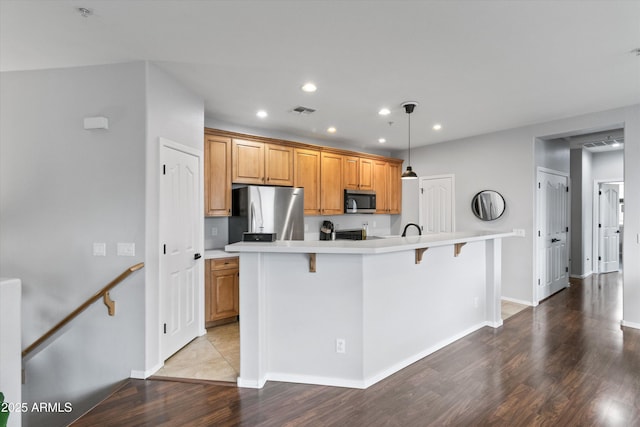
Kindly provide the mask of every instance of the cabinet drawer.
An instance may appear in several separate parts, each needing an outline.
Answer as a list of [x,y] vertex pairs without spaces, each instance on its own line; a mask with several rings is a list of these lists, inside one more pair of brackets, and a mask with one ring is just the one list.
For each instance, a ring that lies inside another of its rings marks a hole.
[[239,257],[230,257],[228,258],[224,258],[212,259],[210,260],[211,264],[211,270],[216,270],[232,268],[237,268],[239,265]]

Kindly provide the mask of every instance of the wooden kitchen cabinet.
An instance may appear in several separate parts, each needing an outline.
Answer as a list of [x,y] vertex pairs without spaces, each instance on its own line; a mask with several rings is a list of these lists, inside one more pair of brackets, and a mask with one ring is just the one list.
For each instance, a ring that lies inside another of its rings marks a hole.
[[233,139],[232,144],[232,163],[233,183],[256,184],[260,185],[265,184],[265,171],[264,143],[238,139]]
[[320,185],[321,169],[321,152],[317,150],[295,148],[294,153],[294,187],[304,187],[304,215],[320,215],[321,211]]
[[372,159],[364,158],[360,158],[359,165],[359,190],[373,190],[373,186],[374,172],[373,165],[374,161]]
[[385,214],[399,214],[401,211],[401,195],[402,191],[401,180],[401,168],[402,164],[398,162],[392,162],[381,160],[375,160],[373,164],[374,174],[374,189],[376,192],[376,213]]
[[321,214],[326,215],[344,214],[344,189],[342,184],[343,168],[343,155],[322,151],[321,156]]
[[293,186],[294,180],[293,169],[294,171],[294,149],[288,146],[273,144],[265,144],[265,169],[266,185]]
[[229,216],[231,213],[231,184],[232,180],[231,169],[231,138],[209,135],[205,134],[204,153],[204,166],[205,216]]
[[373,190],[373,160],[368,158],[353,156],[343,156],[343,185],[345,189],[364,190]]
[[266,185],[293,186],[293,148],[288,146],[238,139],[233,139],[232,145],[233,177],[233,183]]
[[230,257],[206,260],[205,291],[205,326],[208,327],[228,321],[236,320],[239,315],[239,257]]
[[389,169],[388,162],[379,160],[375,160],[373,165],[374,173],[374,189],[376,193],[376,213],[387,214],[389,213],[389,197],[388,193],[389,187]]
[[388,171],[389,169],[389,182],[388,193],[389,197],[388,206],[390,214],[401,214],[402,196],[402,183],[401,179],[402,171],[402,162],[389,162]]

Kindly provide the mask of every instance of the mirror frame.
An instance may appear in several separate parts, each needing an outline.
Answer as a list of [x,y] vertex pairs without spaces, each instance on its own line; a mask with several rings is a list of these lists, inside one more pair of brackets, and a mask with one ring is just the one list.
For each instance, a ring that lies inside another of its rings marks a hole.
[[[494,190],[482,190],[474,195],[471,202],[471,209],[474,215],[479,219],[483,221],[493,221],[498,219],[503,216],[503,215],[506,210],[506,202],[503,196],[498,192]],[[477,207],[477,201],[482,194],[491,194],[492,198],[497,197],[502,201],[502,207],[499,213],[497,212],[497,216],[483,216],[483,212],[481,212]]]

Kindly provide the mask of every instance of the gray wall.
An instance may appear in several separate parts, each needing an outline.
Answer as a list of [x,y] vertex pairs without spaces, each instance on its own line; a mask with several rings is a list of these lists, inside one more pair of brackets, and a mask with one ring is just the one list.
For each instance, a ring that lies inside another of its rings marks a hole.
[[615,151],[593,153],[593,180],[606,181],[622,181],[624,173],[624,150],[617,150]]
[[[504,296],[521,301],[532,302],[531,286],[533,263],[531,254],[533,222],[533,193],[524,189],[533,188],[535,175],[534,171],[533,146],[534,136],[518,129],[422,147],[412,151],[412,167],[420,177],[444,174],[455,174],[456,231],[478,230],[495,231],[511,230],[515,228],[527,230],[526,238],[514,238],[504,239],[503,246],[504,257],[502,286]],[[496,190],[502,194],[506,202],[506,210],[503,216],[496,221],[486,222],[477,219],[470,210],[471,198],[478,192],[487,189]],[[418,221],[418,180],[403,181],[403,194],[402,215],[398,222],[405,223]]]
[[[23,349],[129,266],[145,260],[145,70],[143,62],[116,65],[39,71],[2,73],[0,119],[2,123],[0,142],[0,276],[20,277],[23,281]],[[73,402],[73,412],[68,414],[25,413],[25,425],[62,425],[79,416],[121,380],[128,377],[132,366],[143,364],[144,314],[144,275],[138,271],[111,293],[116,305],[116,317],[109,317],[101,302],[95,304],[45,350],[26,363],[26,383],[23,388],[23,399],[28,402]],[[109,118],[109,130],[83,130],[83,117],[103,115]],[[134,257],[116,257],[116,242],[134,242],[136,251]],[[92,242],[107,243],[107,257],[92,257]]]
[[592,273],[592,246],[593,188],[592,165],[594,156],[590,151],[581,149],[571,149],[571,156],[571,231],[571,254],[570,275],[577,277],[585,277]]
[[[625,127],[625,164],[640,164],[640,105],[595,113],[486,134],[440,144],[424,146],[412,151],[412,166],[419,176],[453,173],[456,178],[456,230],[510,230],[514,228],[526,229],[526,238],[505,238],[503,246],[503,297],[532,303],[534,299],[535,253],[534,227],[535,187],[536,164],[540,162],[540,156],[536,161],[535,142],[537,138],[544,140],[553,139],[582,130],[604,128],[616,125]],[[640,245],[628,243],[625,247],[625,268],[624,272],[625,288],[625,320],[640,325],[640,267]],[[502,193],[507,203],[507,210],[504,216],[495,222],[481,222],[474,217],[468,208],[472,195],[486,187]],[[636,234],[640,232],[640,168],[627,168],[625,172],[626,195],[625,206],[627,215],[630,219],[625,225],[625,242],[636,242]],[[416,181],[405,181],[403,185],[403,212],[400,218],[392,220],[392,228],[418,218],[418,186]]]

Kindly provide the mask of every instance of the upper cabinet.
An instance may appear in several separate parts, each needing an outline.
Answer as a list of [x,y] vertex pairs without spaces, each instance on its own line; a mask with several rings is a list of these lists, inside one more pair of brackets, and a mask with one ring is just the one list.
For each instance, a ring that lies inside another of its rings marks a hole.
[[294,187],[304,187],[304,215],[321,215],[320,185],[321,169],[321,152],[318,150],[294,148]]
[[234,138],[232,142],[233,178],[233,183],[289,186],[293,186],[293,148],[288,146],[258,142]]
[[321,152],[321,215],[334,215],[344,213],[344,188],[342,183],[343,169],[343,156],[332,152]]
[[265,144],[265,168],[266,184],[270,185],[287,186],[293,186],[294,182],[294,176],[293,172],[294,168],[294,150],[292,147],[274,144]]
[[345,189],[364,190],[373,190],[373,159],[355,156],[343,156],[343,184]]
[[205,199],[205,216],[229,216],[231,212],[231,138],[209,135],[205,134],[204,151],[204,177]]
[[294,186],[304,188],[304,215],[339,215],[344,213],[344,189],[375,190],[377,197],[377,213],[388,214],[399,214],[401,206],[401,160],[392,158],[257,136],[205,128],[205,216],[229,216],[231,212],[231,184]]
[[376,194],[376,213],[385,214],[399,214],[401,210],[401,194],[402,190],[401,183],[401,177],[402,163],[398,161],[375,160],[373,163],[374,177],[373,183]]
[[402,194],[402,183],[401,179],[402,171],[402,162],[394,161],[389,161],[389,184],[388,191],[389,197],[388,202],[389,214],[401,214]]

